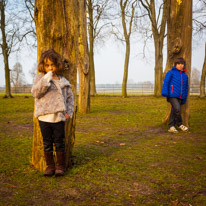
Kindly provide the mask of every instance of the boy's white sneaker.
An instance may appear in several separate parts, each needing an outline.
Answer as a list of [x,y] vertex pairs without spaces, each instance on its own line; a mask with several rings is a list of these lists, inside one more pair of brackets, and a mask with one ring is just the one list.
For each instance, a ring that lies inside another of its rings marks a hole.
[[185,132],[186,132],[190,129],[189,128],[183,125],[180,125],[179,128],[180,129]]
[[178,133],[178,132],[174,126],[173,126],[169,128],[168,132],[173,133]]

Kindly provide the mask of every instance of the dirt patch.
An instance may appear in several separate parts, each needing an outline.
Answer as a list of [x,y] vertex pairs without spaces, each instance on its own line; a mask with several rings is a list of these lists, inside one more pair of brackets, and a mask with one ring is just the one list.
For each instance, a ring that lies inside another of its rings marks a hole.
[[18,124],[14,121],[8,121],[2,125],[1,126],[1,130],[4,134],[5,135],[9,137],[15,136],[14,137],[18,134],[22,134],[29,133],[32,135],[33,129],[33,122],[29,123],[26,123]]

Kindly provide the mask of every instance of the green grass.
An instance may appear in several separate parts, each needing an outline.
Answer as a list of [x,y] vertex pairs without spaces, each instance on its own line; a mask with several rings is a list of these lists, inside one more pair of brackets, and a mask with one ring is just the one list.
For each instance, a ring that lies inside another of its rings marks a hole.
[[91,113],[86,115],[77,113],[76,132],[76,140],[74,150],[74,167],[68,171],[64,177],[56,178],[44,178],[41,173],[34,169],[31,164],[32,144],[32,131],[33,97],[26,98],[20,95],[12,99],[0,99],[0,182],[1,186],[0,193],[0,205],[104,205],[165,205],[190,205],[204,206],[206,202],[206,118],[206,100],[195,97],[190,97],[190,108],[191,112],[190,123],[190,132],[186,133],[172,134],[167,133],[167,126],[161,124],[161,120],[166,110],[166,102],[164,98],[144,97],[132,97],[126,98],[107,96],[98,96],[91,99]]

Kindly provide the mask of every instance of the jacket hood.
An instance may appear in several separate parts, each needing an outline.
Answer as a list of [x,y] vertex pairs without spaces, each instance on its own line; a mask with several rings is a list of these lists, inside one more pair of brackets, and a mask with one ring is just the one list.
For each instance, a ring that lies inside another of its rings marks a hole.
[[[178,69],[174,66],[173,65],[172,70],[176,70]],[[183,72],[187,71],[187,69],[183,69]]]

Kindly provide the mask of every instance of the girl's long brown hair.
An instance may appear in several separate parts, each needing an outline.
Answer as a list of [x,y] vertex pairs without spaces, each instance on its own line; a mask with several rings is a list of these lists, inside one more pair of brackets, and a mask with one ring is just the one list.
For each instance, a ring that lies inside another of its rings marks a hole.
[[50,49],[48,50],[47,50],[43,52],[42,53],[40,57],[39,63],[38,66],[38,71],[44,73],[46,73],[44,66],[44,60],[47,60],[48,59],[52,61],[56,67],[57,68],[56,73],[56,74],[60,74],[59,75],[63,73],[64,67],[62,59],[59,53],[57,53],[54,49]]

